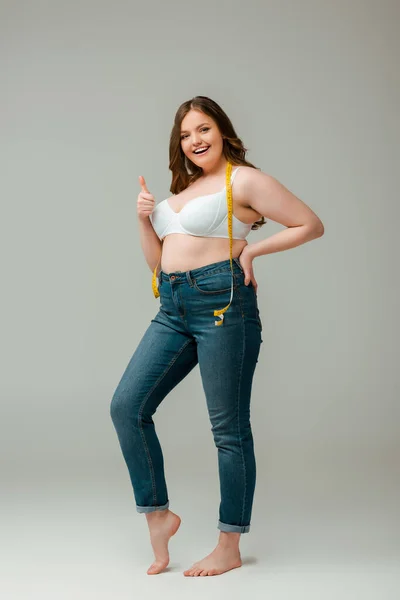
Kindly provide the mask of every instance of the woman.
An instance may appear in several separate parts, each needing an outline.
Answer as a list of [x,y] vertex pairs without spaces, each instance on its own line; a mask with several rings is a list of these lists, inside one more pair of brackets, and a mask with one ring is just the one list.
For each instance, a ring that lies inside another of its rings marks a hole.
[[[146,513],[155,560],[148,570],[148,574],[160,573],[169,563],[168,541],[178,530],[181,520],[169,507],[162,452],[152,417],[162,400],[198,363],[218,457],[221,500],[218,519],[219,539],[213,552],[184,572],[186,576],[216,575],[241,566],[239,543],[241,534],[249,531],[256,477],[256,467],[250,417],[250,400],[253,376],[260,349],[262,326],[257,303],[257,286],[252,263],[256,257],[295,247],[323,235],[323,224],[314,212],[273,177],[260,171],[245,159],[246,150],[227,116],[218,104],[205,96],[198,96],[181,104],[176,114],[170,140],[171,197],[156,205],[143,177],[139,177],[141,189],[136,203],[142,249],[150,269],[156,271],[161,260],[156,297],[160,295],[160,310],[151,322],[125,370],[111,401],[111,415],[131,479],[138,513]],[[250,244],[245,240],[251,229],[257,229],[265,223],[266,216],[288,228],[257,243]],[[231,247],[228,243],[228,181],[232,200]]]

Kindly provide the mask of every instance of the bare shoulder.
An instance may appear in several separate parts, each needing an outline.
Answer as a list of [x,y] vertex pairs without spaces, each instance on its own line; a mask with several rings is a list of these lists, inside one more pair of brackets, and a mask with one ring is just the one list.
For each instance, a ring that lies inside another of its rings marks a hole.
[[238,165],[234,167],[233,166],[233,170],[240,167],[236,176],[235,181],[243,183],[249,183],[257,181],[261,179],[268,180],[269,178],[273,179],[272,176],[264,172],[260,169],[243,165]]
[[233,170],[240,167],[235,177],[233,186],[235,198],[238,203],[246,207],[250,207],[249,196],[252,190],[257,183],[263,182],[264,185],[268,185],[268,181],[274,179],[269,175],[256,168],[243,165],[238,165],[233,167]]

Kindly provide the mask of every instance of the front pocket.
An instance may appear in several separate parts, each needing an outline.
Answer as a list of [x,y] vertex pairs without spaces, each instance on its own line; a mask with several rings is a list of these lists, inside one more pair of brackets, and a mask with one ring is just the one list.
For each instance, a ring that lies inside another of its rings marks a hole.
[[217,273],[213,275],[212,274],[204,277],[200,277],[196,279],[193,279],[193,285],[195,289],[201,293],[206,294],[220,294],[225,293],[231,290],[232,280],[232,276],[231,271],[227,271],[222,273]]

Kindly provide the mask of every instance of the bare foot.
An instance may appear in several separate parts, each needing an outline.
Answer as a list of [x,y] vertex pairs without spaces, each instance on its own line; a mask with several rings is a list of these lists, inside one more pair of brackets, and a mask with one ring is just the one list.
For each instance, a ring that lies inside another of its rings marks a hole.
[[180,517],[168,509],[160,511],[154,511],[150,513],[146,513],[150,534],[150,538],[155,557],[155,560],[146,572],[150,575],[160,573],[169,563],[169,557],[168,544],[169,540],[177,531],[181,523]]
[[240,552],[238,547],[225,547],[218,544],[216,548],[207,556],[201,561],[194,563],[192,567],[184,572],[184,576],[199,576],[218,575],[235,568],[242,566]]

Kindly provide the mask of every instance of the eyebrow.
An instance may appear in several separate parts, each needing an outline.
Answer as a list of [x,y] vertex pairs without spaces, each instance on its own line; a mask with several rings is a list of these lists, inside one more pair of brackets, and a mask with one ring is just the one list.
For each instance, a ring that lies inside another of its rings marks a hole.
[[[204,125],[209,125],[209,123],[208,122],[202,123],[196,127],[198,128],[202,127]],[[187,132],[187,130],[183,130],[182,129],[181,134]]]

